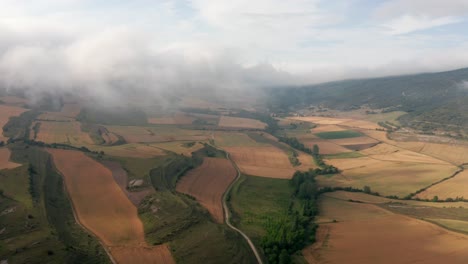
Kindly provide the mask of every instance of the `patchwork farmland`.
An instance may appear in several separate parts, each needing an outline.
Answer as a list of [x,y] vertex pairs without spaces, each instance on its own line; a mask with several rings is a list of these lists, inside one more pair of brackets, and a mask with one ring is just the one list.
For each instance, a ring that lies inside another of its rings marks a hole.
[[227,188],[235,178],[237,176],[237,172],[229,160],[218,158],[206,158],[201,166],[191,171],[178,182],[176,191],[188,194],[194,197],[206,208],[218,223],[223,223],[224,219],[224,214],[222,206],[222,197]]
[[[99,238],[110,251],[114,259],[120,263],[144,262],[151,258],[155,263],[174,263],[167,247],[163,245],[149,248],[145,242],[143,227],[137,213],[137,209],[130,201],[114,181],[111,171],[80,152],[64,150],[49,149],[58,170],[63,174],[68,192],[73,203],[77,218],[81,224]],[[101,192],[107,193],[104,197]]]

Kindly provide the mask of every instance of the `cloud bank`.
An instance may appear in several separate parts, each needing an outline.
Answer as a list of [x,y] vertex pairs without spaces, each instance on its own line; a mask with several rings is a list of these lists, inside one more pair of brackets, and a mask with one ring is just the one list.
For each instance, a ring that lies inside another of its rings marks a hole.
[[98,97],[124,97],[132,93],[155,95],[174,92],[180,93],[230,91],[249,91],[259,87],[322,82],[346,78],[357,78],[453,69],[468,66],[468,38],[463,29],[467,27],[468,4],[462,0],[447,0],[382,1],[359,0],[345,1],[297,0],[290,1],[270,0],[248,1],[169,0],[159,1],[142,0],[130,1],[52,0],[3,0],[0,12],[0,87],[8,89],[26,89],[31,96],[43,92],[71,92]]

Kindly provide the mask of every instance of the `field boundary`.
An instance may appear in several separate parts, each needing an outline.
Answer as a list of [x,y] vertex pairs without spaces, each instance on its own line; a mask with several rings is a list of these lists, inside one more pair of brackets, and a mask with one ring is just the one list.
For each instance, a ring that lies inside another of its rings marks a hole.
[[238,182],[238,181],[241,177],[241,173],[238,167],[235,162],[231,159],[229,154],[228,152],[223,150],[224,149],[216,148],[218,149],[225,152],[226,156],[226,157],[233,165],[236,170],[237,174],[236,178],[232,181],[223,195],[223,200],[222,202],[226,225],[233,230],[238,233],[246,240],[253,252],[259,264],[263,264],[263,261],[260,255],[255,246],[249,237],[243,232],[239,229],[232,225],[230,218],[231,213],[227,204],[227,199],[234,184]]

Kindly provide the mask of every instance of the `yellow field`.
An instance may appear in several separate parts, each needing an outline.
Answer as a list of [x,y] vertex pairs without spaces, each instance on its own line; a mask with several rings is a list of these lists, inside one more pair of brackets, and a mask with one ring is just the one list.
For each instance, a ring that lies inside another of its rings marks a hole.
[[213,134],[213,138],[216,144],[217,145],[221,147],[240,147],[244,146],[246,147],[265,146],[269,146],[269,144],[265,143],[261,143],[257,142],[248,136],[247,134],[239,132],[233,132],[217,131]]
[[294,120],[308,122],[323,125],[334,125],[341,124],[345,122],[352,121],[351,119],[346,119],[329,117],[309,116],[307,117],[288,117],[288,119]]
[[427,220],[438,224],[442,226],[451,230],[455,230],[463,232],[468,233],[468,222],[466,221],[448,219],[428,218]]
[[335,139],[329,140],[330,142],[343,146],[351,145],[370,144],[376,144],[380,142],[376,140],[365,136],[361,136],[363,137],[344,138],[340,139]]
[[40,123],[39,133],[37,135],[36,140],[41,141],[47,143],[65,143],[77,146],[85,145],[89,144],[93,144],[93,142],[89,135],[81,130],[81,124],[75,121],[73,122],[64,122],[42,121],[36,121],[32,126],[33,128],[36,122]]
[[346,201],[350,200],[360,201],[365,203],[380,204],[392,202],[396,202],[413,206],[419,206],[441,208],[468,208],[468,202],[446,202],[442,203],[438,202],[428,202],[412,200],[403,200],[405,201],[398,200],[394,200],[379,196],[370,195],[363,193],[357,192],[335,191],[337,192],[328,193],[324,194],[325,196]]
[[362,131],[371,137],[395,146],[412,151],[418,152],[442,160],[449,162],[453,164],[460,165],[464,163],[468,163],[468,145],[456,144],[458,145],[447,143],[448,144],[437,143],[417,142],[397,141],[390,139],[386,136],[386,132],[378,131]]
[[[427,263],[431,264],[446,263],[465,263],[468,258],[468,236],[451,232],[433,224],[390,212],[371,204],[354,203],[330,198],[325,196],[320,199],[320,219],[329,219],[330,223],[321,224],[317,234],[318,242],[303,251],[304,256],[309,263],[380,263],[384,264],[403,263]],[[337,220],[336,224],[330,221]]]
[[433,186],[423,192],[418,194],[417,197],[424,199],[431,199],[435,196],[438,196],[439,199],[444,200],[447,198],[466,197],[468,200],[468,188],[466,188],[468,181],[468,171],[465,170],[454,177],[450,179]]
[[330,132],[335,131],[342,131],[347,130],[347,129],[337,125],[320,125],[315,128],[311,129],[312,133]]
[[362,158],[340,159],[335,159],[327,160],[327,163],[335,166],[343,171],[341,175],[337,175],[330,177],[320,176],[316,178],[321,186],[339,186],[343,187],[350,186],[358,188],[363,188],[363,186],[370,186],[373,190],[385,195],[396,195],[401,197],[409,194],[451,175],[459,169],[452,165],[436,163],[437,164],[415,162],[395,161],[388,161],[373,159],[369,157],[360,157]]
[[295,170],[292,166],[286,154],[281,149],[270,146],[268,147],[226,147],[225,150],[228,151],[232,158],[239,167],[242,172],[249,175],[266,177],[287,179],[291,178]]
[[366,155],[374,159],[385,161],[415,162],[433,164],[440,164],[449,165],[449,163],[426,155],[411,151],[396,147],[385,143],[380,144],[375,146],[371,148],[361,151],[361,153]]
[[257,120],[254,119],[244,118],[225,116],[221,116],[218,125],[219,127],[234,128],[256,129],[264,129],[266,126],[266,124]]
[[362,120],[351,120],[353,121],[349,121],[341,123],[340,126],[346,127],[349,128],[354,128],[370,130],[381,129],[382,127],[377,124],[373,122]]
[[420,152],[425,154],[430,155],[449,162],[460,165],[468,162],[468,146],[464,145],[443,144],[431,143],[421,143],[422,147],[420,148]]
[[132,143],[130,144],[112,146],[86,145],[91,151],[104,151],[106,156],[107,155],[121,157],[148,158],[152,158],[153,157],[166,155],[166,153],[161,149],[154,146],[144,144]]
[[190,141],[173,141],[171,142],[157,143],[149,144],[149,146],[154,147],[160,148],[166,150],[187,156],[191,156],[191,153],[203,148],[203,144],[201,144],[198,142],[193,142],[195,143],[192,147],[188,147],[184,144],[190,143]]

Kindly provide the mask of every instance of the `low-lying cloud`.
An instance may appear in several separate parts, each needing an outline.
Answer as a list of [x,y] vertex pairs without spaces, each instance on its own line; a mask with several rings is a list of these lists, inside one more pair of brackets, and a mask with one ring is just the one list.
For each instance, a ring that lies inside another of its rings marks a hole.
[[232,91],[247,90],[252,88],[293,82],[290,75],[279,71],[267,64],[246,67],[237,62],[235,58],[225,50],[193,51],[193,47],[182,47],[159,49],[153,46],[153,40],[142,33],[136,33],[127,29],[86,36],[68,42],[46,43],[13,43],[0,49],[0,86],[8,90],[21,89],[26,90],[29,96],[36,96],[45,91],[55,93],[69,93],[100,98],[118,99],[129,91],[147,96],[159,96],[164,93],[205,91],[209,90]]

